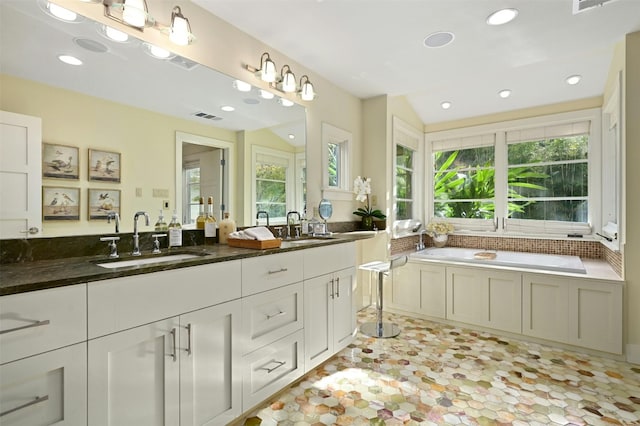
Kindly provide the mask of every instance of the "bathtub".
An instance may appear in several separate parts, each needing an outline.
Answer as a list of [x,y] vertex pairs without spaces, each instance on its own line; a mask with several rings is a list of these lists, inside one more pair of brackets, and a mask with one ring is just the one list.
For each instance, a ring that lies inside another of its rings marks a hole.
[[487,250],[466,248],[450,247],[443,248],[429,248],[410,254],[408,259],[419,259],[444,260],[478,264],[507,266],[523,268],[585,274],[586,270],[581,260],[578,256],[559,255]]

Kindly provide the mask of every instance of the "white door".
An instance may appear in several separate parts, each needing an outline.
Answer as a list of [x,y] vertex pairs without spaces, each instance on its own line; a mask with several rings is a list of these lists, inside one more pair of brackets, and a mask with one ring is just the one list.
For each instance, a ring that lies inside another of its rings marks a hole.
[[334,346],[332,352],[336,352],[347,346],[355,335],[356,326],[355,321],[355,311],[353,301],[353,291],[355,276],[355,269],[352,268],[335,273],[333,284],[334,288],[333,307],[333,314],[332,318],[333,322],[334,338]]
[[122,426],[126,425],[145,426],[171,426],[179,424],[179,383],[178,318],[174,317],[88,341],[88,423],[93,426]]
[[233,301],[180,316],[181,329],[180,336],[180,376],[181,426],[192,425],[196,426],[226,424],[241,414],[241,382],[242,372],[240,368],[240,342],[237,338],[241,332],[241,301]]
[[40,233],[42,228],[41,209],[41,147],[42,135],[40,118],[3,111],[0,111],[0,239],[18,238]]

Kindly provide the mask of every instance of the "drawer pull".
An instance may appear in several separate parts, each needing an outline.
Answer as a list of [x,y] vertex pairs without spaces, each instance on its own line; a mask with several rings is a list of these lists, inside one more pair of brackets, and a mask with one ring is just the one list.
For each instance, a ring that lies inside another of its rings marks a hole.
[[266,315],[267,320],[281,316],[286,314],[286,311],[279,311],[278,313],[270,315]]
[[37,397],[33,400],[22,405],[8,410],[0,413],[0,417],[4,416],[23,409],[31,406],[48,400],[50,396],[46,395],[42,397]]
[[277,361],[273,360],[268,363],[273,363],[277,364],[275,367],[271,368],[263,367],[259,369],[264,370],[269,374],[286,364],[286,362],[284,361]]
[[23,326],[5,330],[0,330],[0,335],[3,334],[22,330],[41,326],[48,325],[50,324],[50,320],[45,320],[43,321],[37,321],[31,324]]
[[270,270],[269,269],[268,274],[274,274],[288,271],[288,269],[286,268],[281,268],[278,270]]
[[172,338],[172,352],[170,355],[175,363],[177,361],[176,342],[176,330],[177,329],[173,328],[170,333]]

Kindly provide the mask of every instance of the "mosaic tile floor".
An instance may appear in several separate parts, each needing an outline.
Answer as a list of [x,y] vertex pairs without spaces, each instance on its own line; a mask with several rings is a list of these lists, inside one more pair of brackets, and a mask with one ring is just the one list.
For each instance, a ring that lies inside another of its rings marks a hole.
[[[385,314],[385,319],[397,323],[403,332],[395,339],[373,339],[359,334],[353,343],[325,364],[308,373],[302,380],[245,420],[245,425],[453,425],[640,425],[640,366],[581,354],[466,329],[393,314]],[[359,316],[359,322],[374,320],[374,310],[367,310]]]

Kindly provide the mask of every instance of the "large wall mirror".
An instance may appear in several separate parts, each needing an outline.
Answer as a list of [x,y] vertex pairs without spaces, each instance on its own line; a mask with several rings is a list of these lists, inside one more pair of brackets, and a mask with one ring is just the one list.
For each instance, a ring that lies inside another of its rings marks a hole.
[[[179,56],[171,54],[165,59],[152,57],[151,46],[133,38],[121,43],[108,38],[104,25],[80,16],[78,22],[70,23],[54,18],[47,13],[45,0],[7,0],[0,3],[2,45],[0,74],[7,87],[25,86],[24,92],[3,93],[3,104],[19,105],[18,112],[47,117],[43,122],[43,134],[69,135],[72,127],[74,132],[85,132],[83,141],[74,140],[68,145],[79,146],[81,158],[90,147],[120,151],[124,162],[122,182],[111,186],[122,192],[124,219],[141,206],[155,217],[166,199],[170,205],[163,214],[170,217],[173,210],[178,210],[181,220],[189,222],[196,196],[214,196],[216,217],[228,211],[241,227],[254,225],[257,210],[269,210],[276,223],[281,211],[297,210],[303,212],[305,203],[305,108],[297,104],[289,106],[253,87],[248,91],[240,91],[237,83],[228,76]],[[109,102],[109,108],[84,107],[74,102],[78,117],[94,109],[90,128],[82,118],[72,119],[61,113],[73,96],[59,96],[59,89],[83,94],[82,102]],[[78,224],[49,224],[49,236],[91,233],[92,223],[83,214]],[[65,186],[80,187],[83,195],[93,185],[82,172],[79,181],[58,183]],[[78,55],[84,61],[82,66],[65,65],[56,58],[62,54]],[[51,87],[56,89],[47,94],[47,110],[43,112],[39,96]],[[131,231],[132,223],[124,220],[123,231]],[[66,143],[65,136],[49,142],[45,137],[43,142]],[[138,135],[135,141],[121,142],[134,133]],[[284,165],[288,168],[286,174],[279,173]],[[43,181],[43,185],[52,185],[51,181]],[[168,130],[160,135],[163,125]],[[254,78],[247,73],[247,82]]]

